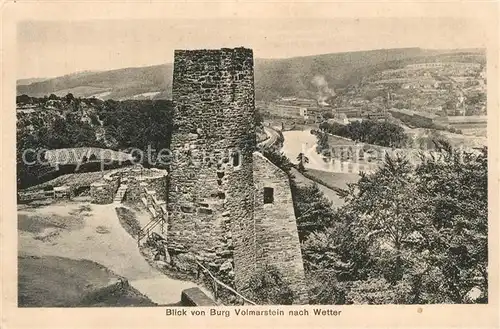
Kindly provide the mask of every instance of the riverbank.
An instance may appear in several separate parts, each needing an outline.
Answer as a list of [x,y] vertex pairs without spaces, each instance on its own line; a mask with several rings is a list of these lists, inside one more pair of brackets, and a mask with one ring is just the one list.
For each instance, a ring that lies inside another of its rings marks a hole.
[[290,159],[291,163],[298,164],[297,157],[299,153],[303,153],[310,161],[304,164],[306,168],[304,174],[299,173],[296,169],[292,169],[292,172],[295,176],[298,183],[303,184],[312,184],[317,183],[319,188],[335,207],[339,207],[343,205],[344,201],[339,195],[340,190],[347,190],[347,184],[356,182],[359,178],[359,172],[354,170],[354,166],[350,167],[346,165],[345,168],[351,170],[351,172],[338,172],[342,166],[335,166],[324,161],[321,155],[316,152],[316,136],[310,133],[310,130],[295,130],[282,132],[285,140],[281,151]]

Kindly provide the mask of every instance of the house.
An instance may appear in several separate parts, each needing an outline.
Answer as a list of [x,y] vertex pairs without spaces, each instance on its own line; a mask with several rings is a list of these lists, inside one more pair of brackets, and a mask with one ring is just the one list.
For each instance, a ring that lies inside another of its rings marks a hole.
[[308,110],[306,107],[290,105],[275,103],[277,102],[271,102],[268,107],[270,114],[280,117],[291,118],[302,118],[306,119],[308,116]]
[[333,118],[327,121],[333,120],[331,121],[336,122],[342,124],[348,124],[349,122],[349,121],[345,113],[335,113]]
[[382,120],[387,119],[390,115],[389,113],[381,112],[368,112],[364,113],[363,117],[368,119],[371,120]]

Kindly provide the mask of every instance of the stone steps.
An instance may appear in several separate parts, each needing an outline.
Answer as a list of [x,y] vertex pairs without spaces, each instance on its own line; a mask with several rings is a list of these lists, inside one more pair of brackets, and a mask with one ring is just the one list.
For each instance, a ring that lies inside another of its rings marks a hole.
[[125,193],[127,189],[127,185],[123,184],[121,185],[120,185],[117,191],[117,192],[114,197],[113,201],[116,203],[121,203],[123,199]]

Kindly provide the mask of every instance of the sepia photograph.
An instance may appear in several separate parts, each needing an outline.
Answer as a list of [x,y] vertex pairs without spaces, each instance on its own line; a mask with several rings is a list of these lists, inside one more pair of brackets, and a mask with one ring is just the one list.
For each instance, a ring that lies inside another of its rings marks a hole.
[[[18,308],[161,308],[164,316],[183,316],[200,306],[200,314],[221,317],[301,315],[340,317],[346,306],[490,304],[498,293],[491,290],[491,206],[497,202],[489,199],[491,184],[491,113],[497,111],[487,90],[492,78],[489,41],[479,17],[428,16],[402,17],[292,17],[284,14],[278,17],[107,18],[20,20],[15,23],[15,126],[11,143],[16,153],[16,203],[9,218],[15,223],[16,285]],[[258,308],[286,306],[313,306],[308,309]]]

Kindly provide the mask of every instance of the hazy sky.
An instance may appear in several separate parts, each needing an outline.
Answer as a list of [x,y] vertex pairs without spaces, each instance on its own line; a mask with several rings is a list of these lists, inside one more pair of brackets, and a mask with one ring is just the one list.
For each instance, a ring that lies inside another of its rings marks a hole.
[[443,48],[464,48],[485,47],[485,32],[479,21],[470,19],[434,18],[375,18],[353,19],[335,18],[331,19],[258,19],[210,20],[206,19],[188,20],[111,20],[70,22],[56,21],[22,22],[18,24],[17,35],[18,48],[17,65],[17,78],[52,77],[85,70],[106,70],[126,67],[145,66],[172,62],[174,49],[213,48],[240,46],[253,48],[255,58],[281,58],[337,52],[402,47]]

